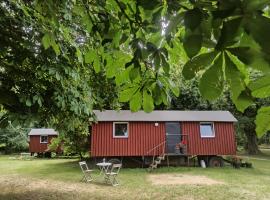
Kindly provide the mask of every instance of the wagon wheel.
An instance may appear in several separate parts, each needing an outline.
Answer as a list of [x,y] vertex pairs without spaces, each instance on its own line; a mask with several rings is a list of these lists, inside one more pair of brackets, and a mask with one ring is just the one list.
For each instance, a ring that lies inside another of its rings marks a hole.
[[218,156],[214,156],[210,158],[209,163],[209,167],[223,167],[224,166],[224,162],[222,158]]

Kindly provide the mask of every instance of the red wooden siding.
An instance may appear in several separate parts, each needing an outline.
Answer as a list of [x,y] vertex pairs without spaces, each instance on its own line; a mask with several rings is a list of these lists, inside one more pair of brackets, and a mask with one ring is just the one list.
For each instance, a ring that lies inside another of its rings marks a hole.
[[36,153],[46,152],[47,148],[48,150],[48,146],[50,143],[52,138],[56,137],[58,136],[50,135],[48,137],[48,143],[40,143],[40,136],[38,135],[31,135],[30,138],[29,148],[29,152],[38,152]]
[[[100,122],[92,126],[91,141],[91,156],[97,157],[100,156],[141,156],[146,155],[149,150],[161,143],[165,140],[165,124],[160,122],[158,126],[154,126],[155,122],[129,122],[129,132],[128,138],[113,138],[113,122]],[[160,147],[159,152],[155,152],[160,155],[162,151]],[[149,154],[149,155],[153,154],[153,151]]]
[[197,122],[182,122],[182,133],[184,134],[188,134],[189,136],[188,153],[191,155],[232,155],[236,154],[236,145],[234,127],[233,123],[229,122],[214,122],[215,136],[214,138],[201,138],[200,133],[200,124]]

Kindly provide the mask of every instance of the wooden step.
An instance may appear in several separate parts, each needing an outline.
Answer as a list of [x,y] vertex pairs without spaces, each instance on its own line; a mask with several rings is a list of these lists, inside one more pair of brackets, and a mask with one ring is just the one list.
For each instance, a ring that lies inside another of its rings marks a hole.
[[157,157],[156,158],[153,162],[153,164],[152,162],[149,166],[149,171],[153,171],[151,170],[156,169],[159,164],[161,164],[161,161],[164,160],[165,160],[165,154],[161,155]]
[[161,160],[156,160],[155,162],[156,164],[160,164],[161,162]]
[[151,164],[150,166],[152,169],[157,168],[157,164]]
[[163,160],[165,159],[165,156],[159,156],[158,159]]

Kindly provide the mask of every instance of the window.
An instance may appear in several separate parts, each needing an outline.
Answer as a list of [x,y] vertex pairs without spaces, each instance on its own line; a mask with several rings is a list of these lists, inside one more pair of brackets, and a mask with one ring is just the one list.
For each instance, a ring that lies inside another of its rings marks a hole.
[[48,136],[46,135],[47,136],[42,135],[44,136],[40,136],[40,143],[48,143]]
[[201,122],[200,125],[200,131],[201,137],[215,137],[214,126],[215,125],[211,122]]
[[113,137],[116,138],[127,138],[128,136],[128,123],[126,122],[114,122],[113,125]]

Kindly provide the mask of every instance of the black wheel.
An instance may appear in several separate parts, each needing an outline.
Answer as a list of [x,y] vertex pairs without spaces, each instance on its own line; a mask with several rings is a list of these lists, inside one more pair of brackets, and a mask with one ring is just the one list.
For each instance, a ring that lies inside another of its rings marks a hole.
[[209,163],[209,167],[223,167],[224,166],[224,162],[222,158],[218,156],[214,156],[210,158]]
[[43,153],[37,153],[37,157],[40,158],[44,157],[43,156]]
[[51,158],[51,152],[45,152],[44,155],[45,158]]

